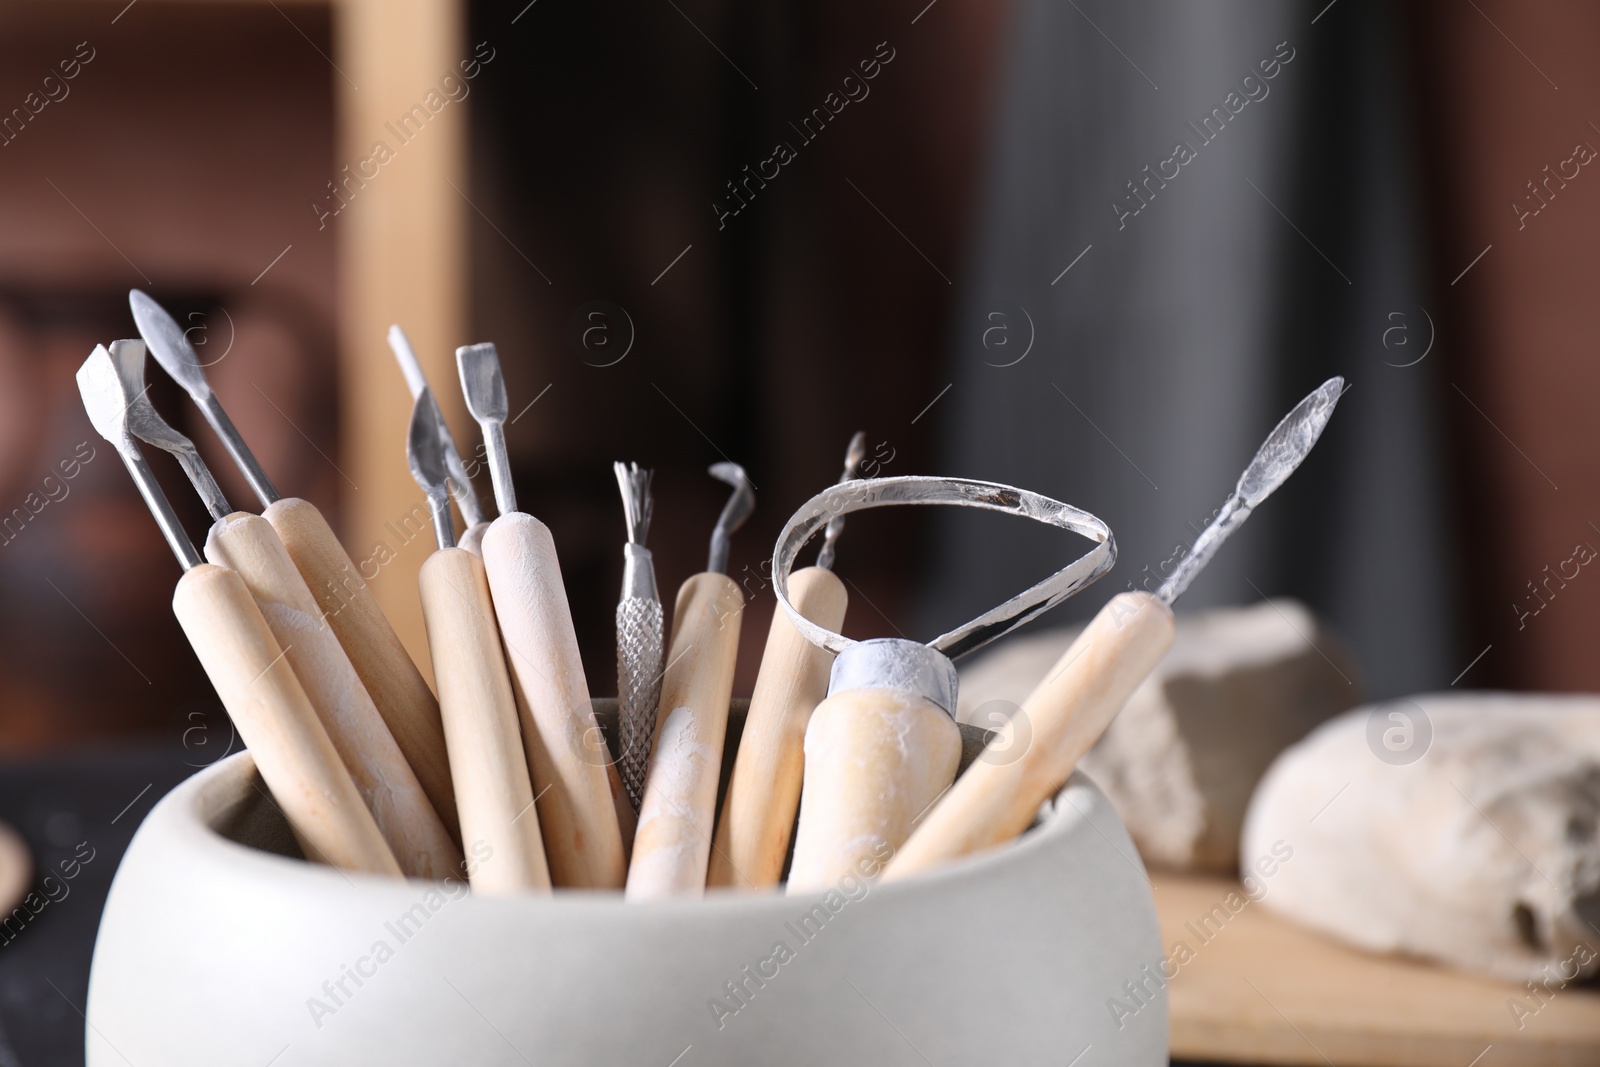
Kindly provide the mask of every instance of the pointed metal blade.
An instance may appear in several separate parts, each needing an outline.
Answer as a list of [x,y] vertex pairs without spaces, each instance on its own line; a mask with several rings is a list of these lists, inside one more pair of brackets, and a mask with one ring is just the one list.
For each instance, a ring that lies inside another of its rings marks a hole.
[[447,488],[447,465],[440,430],[444,421],[430,390],[425,385],[416,397],[408,431],[408,463],[413,477],[423,489],[427,497],[436,533],[437,545],[441,550],[455,546],[455,534],[450,512]]
[[444,492],[447,479],[447,468],[438,428],[442,418],[430,389],[425,385],[416,397],[408,430],[407,449],[408,464],[414,480],[430,495]]
[[[440,425],[441,441],[451,481],[451,489],[462,510],[464,519],[469,527],[484,522],[486,517],[448,425],[441,417]],[[391,324],[387,338],[414,400],[421,391],[429,386],[417,356],[403,328],[397,324]]]
[[183,387],[196,402],[202,403],[211,397],[212,391],[205,377],[200,360],[181,326],[164,308],[142,291],[134,289],[129,292],[129,304],[140,334],[149,347],[152,355],[168,374]]
[[1319,440],[1345,387],[1344,378],[1335,376],[1301,400],[1280,422],[1268,436],[1237,483],[1236,492],[1248,506],[1254,507],[1269,496],[1293,473]]
[[1345,386],[1343,377],[1333,377],[1307,396],[1286,415],[1268,436],[1240,478],[1234,490],[1212,521],[1200,534],[1190,551],[1178,564],[1156,592],[1156,596],[1170,605],[1186,590],[1226,540],[1248,517],[1254,508],[1274,492],[1300,465],[1318,441]]

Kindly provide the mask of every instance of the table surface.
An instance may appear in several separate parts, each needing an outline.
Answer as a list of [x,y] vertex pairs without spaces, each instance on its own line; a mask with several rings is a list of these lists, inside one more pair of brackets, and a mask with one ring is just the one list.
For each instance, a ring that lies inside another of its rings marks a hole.
[[1244,904],[1224,922],[1195,931],[1200,919],[1234,892],[1244,901],[1243,889],[1230,880],[1156,874],[1151,876],[1168,956],[1180,939],[1194,953],[1169,982],[1173,1055],[1240,1063],[1353,1067],[1593,1067],[1600,1064],[1600,983],[1570,984],[1519,1023],[1507,1002],[1519,998],[1531,1009],[1539,1005],[1518,985],[1453,971],[1414,960],[1368,954],[1341,945],[1283,919],[1256,902]]

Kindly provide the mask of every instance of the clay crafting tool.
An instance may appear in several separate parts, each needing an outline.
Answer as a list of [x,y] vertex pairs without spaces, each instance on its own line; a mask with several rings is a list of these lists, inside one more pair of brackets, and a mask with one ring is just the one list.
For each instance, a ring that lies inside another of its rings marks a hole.
[[[780,881],[800,801],[806,728],[813,710],[826,698],[832,654],[802,637],[784,611],[775,609],[715,836],[707,883],[711,887],[768,888]],[[832,570],[836,544],[846,519],[839,514],[828,522],[816,565],[793,573],[788,582],[795,609],[816,624],[834,632],[841,628],[848,604],[847,590]],[[854,478],[865,453],[865,434],[857,432],[849,442],[841,484]]]
[[191,542],[129,431],[129,409],[111,352],[99,345],[76,374],[85,408],[95,429],[116,449],[184,570],[174,592],[173,610],[272,795],[308,855],[344,869],[401,877],[401,869],[241,576],[227,568],[204,562]]
[[205,554],[209,561],[237,572],[251,594],[405,874],[438,880],[459,872],[462,857],[417,780],[271,525],[260,517],[231,509],[191,441],[167,424],[149,401],[144,381],[145,345],[141,340],[115,341],[109,349],[127,409],[126,428],[137,439],[175,455],[215,520],[206,541]]
[[543,522],[518,510],[503,433],[508,404],[497,351],[491,343],[457,348],[458,368],[468,409],[482,427],[499,514],[482,539],[482,557],[511,673],[528,764],[539,799],[539,815],[552,877],[556,887],[615,888],[622,886],[625,867],[619,809],[631,819],[632,810],[593,712],[552,534]]
[[[1138,687],[1157,666],[1174,640],[1175,624],[1171,606],[1247,516],[1294,472],[1320,437],[1343,390],[1344,380],[1335,376],[1303,399],[1271,432],[1208,527],[1154,593],[1139,589],[1114,596],[1081,633],[988,747],[1004,758],[978,759],[928,815],[889,866],[885,877],[897,879],[1013,838],[1031,823],[1043,802],[1055,793]],[[1017,734],[1020,721],[1030,733],[1026,743]]]
[[[909,836],[917,820],[951,785],[960,755],[960,735],[954,721],[958,683],[953,661],[1045,612],[1099,578],[1115,563],[1115,545],[1107,525],[1087,512],[1025,490],[989,482],[910,476],[863,480],[836,485],[803,505],[781,531],[773,559],[774,592],[793,625],[808,641],[835,654],[826,699],[814,710],[805,734],[803,790],[788,891],[807,892],[834,888],[843,878],[875,874]],[[924,644],[900,638],[852,641],[813,622],[797,610],[789,590],[789,573],[799,549],[832,518],[867,508],[910,504],[933,504],[974,507],[1020,516],[1078,533],[1096,542],[1087,554],[969,623]]]
[[412,474],[427,495],[439,548],[424,562],[418,579],[464,841],[473,855],[489,857],[471,870],[470,883],[475,893],[498,894],[550,890],[551,882],[533,789],[520,740],[517,708],[499,636],[483,560],[455,545],[447,488],[448,471],[439,430],[443,422],[428,387],[421,389],[414,405],[408,438],[408,459]]
[[263,504],[262,516],[272,525],[315,598],[356,671],[446,828],[455,834],[457,819],[437,701],[345,550],[318,509],[305,500],[280,497],[209,387],[200,361],[180,325],[148,295],[132,289],[129,300],[137,326],[156,361],[193,398]]
[[711,475],[735,487],[712,532],[707,570],[685,580],[677,595],[652,747],[625,891],[629,900],[701,895],[705,887],[743,605],[739,586],[727,573],[731,534],[747,519],[755,504],[753,488],[740,465],[724,462],[710,467]]
[[[459,540],[459,546],[481,556],[481,541],[489,520],[475,491],[447,422],[441,421],[441,442],[449,476],[449,488],[462,513],[467,528]],[[407,334],[399,324],[391,324],[386,338],[409,387],[414,403],[420,392],[429,385]]]
[[651,553],[645,546],[652,513],[651,471],[619,462],[613,464],[623,502],[627,539],[624,548],[623,591],[615,612],[617,659],[618,729],[622,780],[636,811],[642,795],[661,684],[663,641],[663,618]]

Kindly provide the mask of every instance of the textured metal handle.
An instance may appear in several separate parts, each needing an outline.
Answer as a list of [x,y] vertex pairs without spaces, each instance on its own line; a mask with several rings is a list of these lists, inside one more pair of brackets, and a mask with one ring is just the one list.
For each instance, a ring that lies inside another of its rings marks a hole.
[[617,658],[617,687],[619,712],[620,768],[622,780],[635,811],[639,809],[653,735],[662,676],[663,610],[658,600],[626,597],[616,608]]

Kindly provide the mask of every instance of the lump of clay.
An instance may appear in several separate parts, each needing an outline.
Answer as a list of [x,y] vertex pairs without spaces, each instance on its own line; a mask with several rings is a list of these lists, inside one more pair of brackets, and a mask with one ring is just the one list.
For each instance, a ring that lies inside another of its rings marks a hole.
[[[1080,767],[1107,793],[1148,866],[1230,873],[1238,866],[1240,826],[1257,782],[1278,753],[1320,723],[1360,702],[1359,680],[1351,657],[1303,605],[1291,600],[1273,600],[1250,606],[1179,616],[1175,645],[1155,673],[1137,691]],[[991,729],[1003,724],[1076,636],[1075,630],[1057,630],[1007,641],[960,672],[958,720]]]
[[1356,710],[1324,725],[1280,757],[1261,782],[1246,820],[1243,854],[1253,855],[1280,839],[1293,848],[1292,859],[1281,866],[1263,903],[1282,914],[1371,951],[1409,953],[1519,981],[1556,979],[1557,985],[1600,968],[1600,697],[1462,693],[1425,696]]

